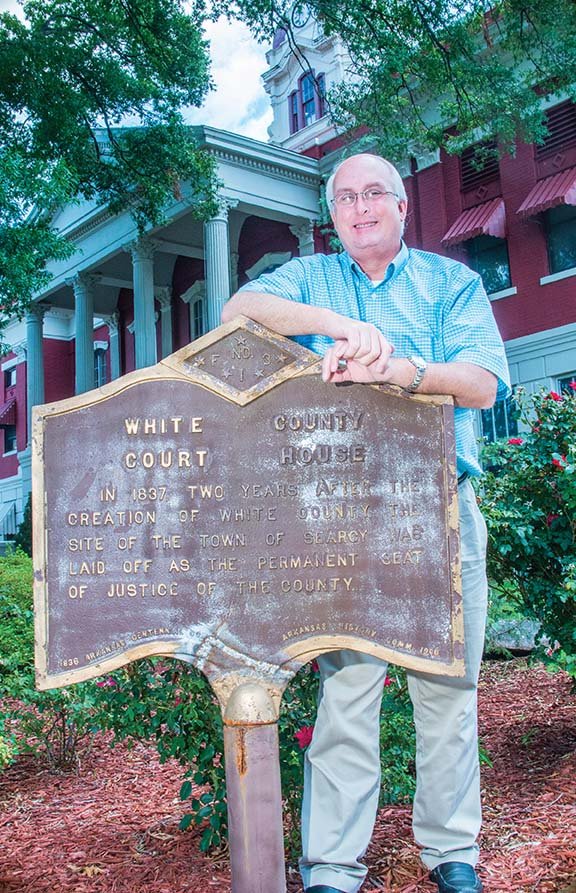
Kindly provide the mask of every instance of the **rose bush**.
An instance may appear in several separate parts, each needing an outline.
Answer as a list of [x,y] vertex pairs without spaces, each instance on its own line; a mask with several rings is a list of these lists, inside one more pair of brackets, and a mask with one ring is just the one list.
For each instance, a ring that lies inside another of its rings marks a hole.
[[529,396],[521,393],[517,398],[519,419],[522,424],[521,436],[486,445],[482,455],[487,472],[479,484],[478,492],[489,533],[488,570],[492,582],[520,605],[526,615],[539,621],[544,636],[543,655],[547,660],[565,669],[576,678],[576,381],[568,393],[542,392]]

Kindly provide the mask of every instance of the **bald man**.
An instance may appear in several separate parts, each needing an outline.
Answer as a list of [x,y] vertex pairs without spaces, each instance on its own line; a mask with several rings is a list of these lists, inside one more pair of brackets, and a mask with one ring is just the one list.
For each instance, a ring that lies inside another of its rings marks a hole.
[[[328,382],[347,381],[396,384],[410,392],[451,395],[454,399],[458,469],[466,675],[461,679],[408,671],[417,737],[417,786],[413,809],[413,830],[424,862],[441,893],[480,893],[483,886],[476,872],[481,814],[477,734],[476,690],[483,645],[487,595],[485,563],[486,529],[469,479],[480,474],[473,422],[474,410],[487,408],[510,392],[504,349],[480,277],[462,264],[440,256],[408,248],[402,240],[408,205],[405,187],[396,168],[380,156],[360,153],[341,162],[327,183],[327,198],[335,228],[344,250],[337,254],[297,258],[243,287],[224,307],[223,322],[242,314],[300,342],[323,356],[323,379]],[[362,858],[370,840],[377,811],[380,784],[379,717],[387,664],[368,655],[342,650],[319,657],[321,679],[318,712],[313,737],[305,756],[301,873],[307,893],[356,893],[367,874]]]

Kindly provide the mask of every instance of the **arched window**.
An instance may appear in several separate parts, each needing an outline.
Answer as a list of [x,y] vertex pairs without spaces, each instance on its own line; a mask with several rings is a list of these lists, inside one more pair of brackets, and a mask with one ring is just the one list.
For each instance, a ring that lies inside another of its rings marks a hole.
[[295,133],[322,117],[325,113],[325,96],[326,90],[325,77],[324,73],[316,74],[312,72],[307,72],[299,80],[298,89],[292,92],[289,97],[289,115],[290,133]]

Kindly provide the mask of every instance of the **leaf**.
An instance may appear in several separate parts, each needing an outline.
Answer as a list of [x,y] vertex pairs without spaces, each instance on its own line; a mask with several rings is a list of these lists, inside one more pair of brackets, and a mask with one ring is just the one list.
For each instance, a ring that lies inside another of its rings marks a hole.
[[178,826],[181,831],[185,831],[189,828],[192,823],[194,819],[194,815],[187,813],[181,819]]
[[184,801],[189,797],[192,791],[192,784],[189,780],[185,780],[181,786],[179,794],[180,800]]

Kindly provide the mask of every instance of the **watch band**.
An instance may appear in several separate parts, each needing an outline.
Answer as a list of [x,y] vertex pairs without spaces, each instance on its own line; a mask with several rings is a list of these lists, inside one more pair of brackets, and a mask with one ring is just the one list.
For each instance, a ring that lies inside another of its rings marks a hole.
[[414,366],[416,371],[413,379],[409,386],[405,389],[412,393],[416,392],[420,386],[426,373],[427,367],[427,362],[421,357],[412,355],[407,357],[408,361]]

